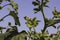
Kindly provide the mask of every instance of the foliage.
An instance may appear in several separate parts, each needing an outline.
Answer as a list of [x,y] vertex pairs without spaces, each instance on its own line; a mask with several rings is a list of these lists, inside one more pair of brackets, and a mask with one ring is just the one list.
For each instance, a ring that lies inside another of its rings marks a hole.
[[33,19],[26,16],[23,18],[28,21],[26,23],[28,28],[32,28],[37,26],[39,24],[37,23],[41,21],[38,20],[37,21],[35,16]]
[[[60,24],[58,27],[54,24],[56,24],[60,23],[60,12],[55,9],[52,11],[53,17],[49,19],[45,16],[44,8],[47,7],[49,8],[50,7],[46,4],[50,2],[50,0],[40,0],[42,1],[38,0],[34,1],[31,3],[35,6],[36,6],[38,7],[33,9],[34,11],[34,13],[36,13],[40,11],[42,14],[44,21],[44,27],[42,31],[40,32],[42,33],[37,33],[35,29],[38,25],[40,21],[39,19],[38,21],[36,17],[31,18],[27,16],[26,16],[23,18],[27,21],[25,22],[27,26],[29,29],[29,31],[27,32],[24,30],[20,32],[18,32],[17,25],[20,26],[20,23],[18,15],[18,5],[15,1],[14,3],[14,0],[4,0],[10,2],[11,3],[3,6],[0,6],[0,10],[6,6],[11,5],[14,10],[12,11],[11,9],[9,12],[9,14],[8,14],[2,18],[1,17],[0,22],[4,20],[4,17],[5,19],[8,15],[9,16],[13,17],[15,24],[13,27],[10,21],[8,24],[9,28],[8,29],[4,27],[0,26],[0,40],[60,40],[60,31],[58,30],[56,34],[50,34],[50,36],[48,30],[46,30],[47,28],[52,26],[52,27],[56,29],[56,28],[59,29],[60,28]],[[3,28],[4,29],[7,29],[5,33],[2,33]],[[0,0],[0,4],[4,1],[2,0]],[[32,31],[32,29],[33,29],[33,30]]]

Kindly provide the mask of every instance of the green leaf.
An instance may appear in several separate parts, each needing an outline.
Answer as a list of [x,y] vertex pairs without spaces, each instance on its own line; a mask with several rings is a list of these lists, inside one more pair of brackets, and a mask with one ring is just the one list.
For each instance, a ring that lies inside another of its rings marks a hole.
[[52,12],[54,16],[54,18],[60,18],[60,12],[59,12],[56,10],[52,11]]
[[36,2],[34,1],[31,3],[35,6],[40,5]]
[[15,11],[10,11],[9,15],[13,17],[15,22],[15,25],[19,25],[20,26],[19,18],[17,14],[18,13],[13,12]]
[[58,30],[60,28],[60,24],[57,28]]
[[34,9],[35,13],[39,12],[40,10],[41,9],[35,8]]
[[0,19],[0,22],[4,20],[2,19]]
[[24,31],[22,31],[16,35],[11,38],[11,40],[27,40],[27,32],[23,30]]
[[56,26],[54,25],[53,26],[56,30]]
[[0,31],[2,34],[2,30],[7,28],[3,27],[0,27]]
[[5,0],[10,2],[12,0]]
[[4,7],[0,6],[0,10],[1,9]]
[[35,0],[39,3],[41,2],[39,0]]
[[[13,37],[17,35],[18,35],[18,30],[16,26],[9,26],[12,28],[8,28],[6,32],[3,34],[5,34],[4,38],[5,36],[4,40],[11,40],[12,38]],[[17,40],[17,39],[16,38],[16,40]]]
[[0,4],[1,4],[3,0],[0,0]]
[[49,2],[51,0],[46,0],[46,2]]
[[2,29],[7,29],[4,27],[0,27],[0,31]]
[[18,7],[18,3],[17,5],[14,1],[11,1],[11,4],[13,8],[17,11]]
[[45,7],[49,7],[47,4],[46,6],[47,2],[43,2],[42,6],[43,5]]
[[28,21],[31,19],[27,16],[25,16],[24,19]]
[[33,19],[26,16],[23,18],[26,18],[24,19],[28,21],[26,23],[28,28],[32,28],[37,26],[39,24],[37,23],[41,21],[35,19],[37,18],[35,16]]
[[12,23],[8,22],[8,25],[11,26],[11,24]]
[[49,6],[47,5],[44,6],[49,8]]

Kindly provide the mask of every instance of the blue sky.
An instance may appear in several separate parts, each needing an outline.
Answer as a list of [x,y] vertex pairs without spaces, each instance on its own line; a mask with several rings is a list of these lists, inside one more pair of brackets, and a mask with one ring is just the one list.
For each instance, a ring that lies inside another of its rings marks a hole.
[[[41,12],[36,13],[38,14],[34,14],[33,8],[36,8],[32,5],[32,1],[35,1],[33,0],[15,0],[16,4],[17,3],[19,7],[18,11],[19,13],[18,17],[19,15],[19,19],[21,23],[21,25],[22,26],[18,27],[19,32],[23,30],[24,30],[28,31],[29,30],[25,24],[26,21],[25,21],[23,17],[26,16],[28,16],[32,18],[36,16],[38,20],[42,20],[41,21],[37,27],[36,26],[36,31],[39,32],[41,32],[41,28],[42,30],[44,26],[43,17],[41,13]],[[57,10],[60,11],[60,0],[53,0],[55,1],[51,0],[50,1],[47,5],[49,5],[49,8],[44,8],[45,13],[47,18],[49,19],[49,18],[53,17],[52,13],[52,9],[53,11],[55,6]],[[9,22],[13,23],[11,24],[14,25],[14,21],[12,17],[10,16],[7,17],[3,20],[5,21],[0,22],[0,26],[7,27],[8,26],[8,22]],[[0,18],[1,18],[9,13],[9,10],[8,12],[7,8],[11,8],[12,10],[12,7],[11,6],[7,6],[5,7],[1,10],[0,11]],[[56,33],[58,31],[52,27],[51,27],[47,29],[49,32],[50,33]],[[4,5],[8,3],[4,1],[1,5]]]

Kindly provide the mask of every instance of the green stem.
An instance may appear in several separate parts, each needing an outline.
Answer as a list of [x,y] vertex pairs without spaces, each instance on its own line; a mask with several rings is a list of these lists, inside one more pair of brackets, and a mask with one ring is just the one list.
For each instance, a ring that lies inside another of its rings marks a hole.
[[31,28],[29,28],[29,30],[30,32],[28,32],[29,38],[28,40],[32,39],[31,38],[31,33],[30,35],[31,30]]
[[45,21],[46,18],[44,13],[43,4],[43,0],[42,0],[41,9],[42,14],[44,19],[44,27],[42,31],[43,33],[46,29],[46,19]]

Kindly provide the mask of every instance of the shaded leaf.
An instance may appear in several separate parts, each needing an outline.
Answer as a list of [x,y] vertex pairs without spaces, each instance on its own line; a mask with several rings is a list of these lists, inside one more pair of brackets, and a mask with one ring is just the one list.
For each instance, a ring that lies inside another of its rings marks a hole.
[[27,40],[27,32],[23,30],[24,31],[22,31],[10,39],[13,40]]
[[34,6],[39,5],[37,2],[33,1],[32,3]]
[[0,31],[2,34],[2,30],[7,28],[3,27],[0,27]]
[[8,22],[8,25],[11,26],[11,24],[12,23]]
[[35,0],[39,3],[41,2],[39,0]]
[[0,0],[0,4],[1,4],[3,0]]
[[7,29],[4,27],[0,27],[0,31],[2,29]]
[[49,6],[47,5],[44,6],[49,8]]
[[5,0],[10,2],[12,0]]
[[51,0],[46,0],[46,2],[49,2]]
[[34,9],[35,13],[39,12],[40,10],[41,9],[35,8]]
[[57,28],[58,30],[60,28],[60,24]]
[[13,17],[15,22],[15,25],[19,25],[20,26],[19,18],[17,14],[18,13],[13,12],[15,11],[10,11],[10,14],[9,15]]
[[56,26],[54,25],[53,26],[56,30]]
[[1,9],[4,7],[0,6],[0,10]]
[[40,9],[36,8],[33,9],[36,11],[40,11]]
[[45,7],[49,7],[47,4],[46,6],[47,2],[43,2],[42,6],[43,5]]

